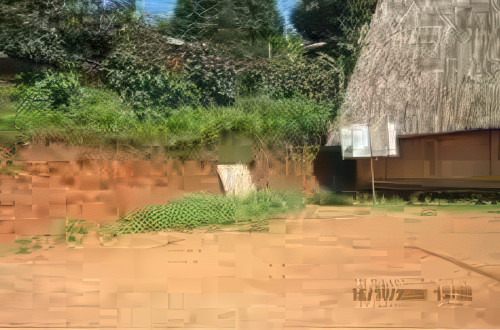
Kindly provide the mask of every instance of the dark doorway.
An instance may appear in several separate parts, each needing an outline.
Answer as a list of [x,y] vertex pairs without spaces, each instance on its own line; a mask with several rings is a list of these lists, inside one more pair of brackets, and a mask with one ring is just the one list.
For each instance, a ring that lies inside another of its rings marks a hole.
[[356,160],[343,160],[340,146],[326,146],[320,148],[320,149],[314,163],[314,174],[319,182],[320,188],[329,189],[335,191],[354,191],[356,187]]

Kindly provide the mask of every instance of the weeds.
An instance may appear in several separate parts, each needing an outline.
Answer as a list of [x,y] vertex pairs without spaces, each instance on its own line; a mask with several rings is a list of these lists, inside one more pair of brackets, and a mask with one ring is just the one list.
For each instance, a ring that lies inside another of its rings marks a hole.
[[328,191],[314,191],[311,195],[306,198],[306,203],[314,205],[353,205],[353,199],[351,196]]
[[122,234],[139,233],[169,229],[181,230],[210,225],[231,224],[238,221],[251,221],[268,219],[279,214],[293,212],[304,208],[303,196],[300,192],[263,190],[263,191],[254,192],[242,197],[238,196],[222,196],[206,194],[190,194],[181,199],[172,201],[166,205],[147,206],[137,209],[118,221],[101,227],[98,233],[102,236],[110,235],[114,236]]
[[127,142],[136,145],[161,145],[172,148],[191,148],[216,147],[220,134],[224,131],[236,131],[251,138],[258,137],[267,147],[289,145],[315,145],[321,142],[327,132],[330,118],[333,110],[332,106],[301,98],[286,100],[275,100],[262,96],[241,99],[231,106],[216,106],[200,107],[186,106],[175,109],[163,109],[157,112],[151,110],[145,118],[137,117],[132,107],[123,102],[116,93],[102,89],[90,88],[82,88],[82,98],[76,98],[69,104],[62,103],[57,109],[48,108],[30,112],[16,120],[18,127],[23,130],[28,138],[46,142],[54,141],[77,145],[104,145],[119,141]]
[[16,252],[16,254],[29,254],[32,252],[29,249],[29,247],[20,247],[19,251]]

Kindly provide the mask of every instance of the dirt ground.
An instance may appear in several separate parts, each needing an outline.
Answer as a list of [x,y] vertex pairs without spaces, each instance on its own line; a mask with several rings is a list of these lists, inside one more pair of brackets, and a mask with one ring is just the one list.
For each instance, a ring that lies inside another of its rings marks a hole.
[[[81,246],[68,247],[63,239],[39,236],[40,248],[29,254],[16,254],[22,245],[18,243],[0,245],[0,327],[23,328],[212,329],[313,329],[337,327],[500,328],[500,263],[500,213],[500,207],[439,207],[436,216],[423,216],[420,207],[394,208],[308,206],[304,212],[282,219],[273,219],[267,224],[198,229],[191,232],[165,232],[122,236],[110,246],[101,246],[98,237],[92,232],[86,236]],[[383,283],[392,290],[419,287],[427,290],[423,299],[405,299],[401,290],[401,298],[373,298],[371,302],[356,301],[355,288],[369,288],[371,283]],[[439,299],[439,288],[446,286],[471,287],[472,301]]]

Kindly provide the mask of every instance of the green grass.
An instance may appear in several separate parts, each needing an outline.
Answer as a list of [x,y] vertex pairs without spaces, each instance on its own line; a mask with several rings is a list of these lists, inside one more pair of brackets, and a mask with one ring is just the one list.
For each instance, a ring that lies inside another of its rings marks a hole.
[[304,208],[302,192],[294,191],[261,190],[244,196],[224,196],[205,194],[189,194],[180,199],[172,201],[165,205],[149,206],[135,210],[116,222],[103,226],[98,232],[100,236],[147,232],[168,229],[182,230],[211,225],[228,225],[237,222],[266,220],[281,214],[296,212]]
[[32,239],[30,238],[23,237],[23,238],[16,239],[15,242],[16,243],[24,245],[26,244],[30,244],[32,243]]
[[18,92],[14,87],[10,86],[6,86],[4,87],[0,87],[0,131],[10,131],[15,130],[14,121],[15,116],[18,103]]
[[224,131],[237,131],[269,146],[286,144],[297,145],[316,145],[326,133],[332,109],[330,106],[303,99],[275,100],[262,96],[239,99],[233,106],[185,107],[178,109],[164,109],[159,112],[152,110],[149,117],[140,121],[129,106],[121,101],[115,93],[98,88],[84,88],[82,98],[74,101],[70,106],[56,110],[48,109],[38,112],[32,112],[18,119],[18,123],[27,137],[44,142],[56,141],[70,144],[99,146],[120,143],[138,146],[151,145],[162,145],[170,149],[215,148],[218,143],[219,135]]
[[306,203],[312,205],[353,205],[353,199],[351,195],[342,194],[329,191],[319,190],[321,191],[314,191],[311,195],[306,198]]
[[235,219],[238,221],[253,220],[251,221],[269,219],[276,215],[294,212],[304,208],[304,197],[302,193],[298,191],[271,190],[267,189],[251,193],[244,197],[234,197],[236,208],[236,214]]
[[28,254],[32,253],[29,249],[28,247],[20,247],[19,251],[16,252],[16,254]]

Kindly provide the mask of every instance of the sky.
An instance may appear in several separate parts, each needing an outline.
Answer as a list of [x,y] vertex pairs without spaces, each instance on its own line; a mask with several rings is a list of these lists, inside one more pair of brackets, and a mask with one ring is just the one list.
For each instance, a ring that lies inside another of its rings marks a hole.
[[[160,15],[169,16],[173,14],[173,10],[175,6],[176,0],[137,0],[137,6],[142,9],[146,12],[152,15]],[[283,16],[285,20],[285,25],[290,28],[290,22],[289,17],[292,9],[297,0],[277,0],[278,4],[278,8],[280,12]]]

